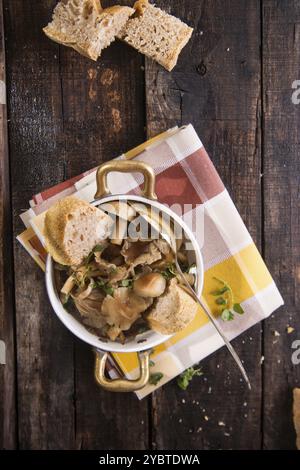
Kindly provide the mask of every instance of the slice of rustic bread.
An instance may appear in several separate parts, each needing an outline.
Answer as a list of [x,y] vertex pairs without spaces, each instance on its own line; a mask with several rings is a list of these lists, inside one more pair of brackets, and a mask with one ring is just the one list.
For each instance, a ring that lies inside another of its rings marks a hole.
[[175,278],[171,282],[164,295],[158,298],[147,317],[150,327],[155,331],[159,333],[168,335],[173,334],[184,329],[194,318],[198,308],[197,304],[189,294],[181,287],[177,283]]
[[116,36],[124,26],[130,16],[134,13],[134,9],[124,6],[114,6],[103,10],[99,0],[62,0],[54,9],[52,21],[43,30],[48,37],[56,42],[60,43],[73,48],[80,53],[94,60],[97,60],[103,49],[107,47],[115,40]]
[[296,443],[297,449],[299,449],[300,451],[300,388],[295,388],[293,392],[294,401],[293,406],[293,410],[294,424],[296,432],[297,438]]
[[138,51],[155,60],[163,66],[169,71],[173,69],[177,62],[180,52],[187,43],[192,35],[193,29],[177,18],[152,5],[146,0],[140,0],[135,3],[134,7],[136,14],[128,20],[125,26],[117,36],[138,50]]
[[81,264],[86,256],[92,251],[95,246],[108,237],[111,229],[112,221],[110,217],[100,210],[77,198],[70,196],[59,201],[47,211],[45,218],[44,233],[47,251],[51,254],[55,261],[65,265],[77,265]]

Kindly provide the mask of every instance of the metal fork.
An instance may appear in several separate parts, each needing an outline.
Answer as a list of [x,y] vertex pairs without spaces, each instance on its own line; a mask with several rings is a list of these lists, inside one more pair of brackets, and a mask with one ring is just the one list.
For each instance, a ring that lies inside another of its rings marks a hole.
[[232,356],[235,361],[241,372],[243,377],[247,384],[249,389],[251,390],[251,386],[250,381],[243,365],[238,355],[233,347],[223,332],[214,316],[206,306],[202,300],[197,295],[190,285],[186,279],[184,274],[179,264],[177,256],[176,243],[174,239],[169,235],[161,231],[162,227],[160,225],[160,233],[162,237],[170,246],[174,256],[175,265],[178,272],[183,282],[186,289],[193,298],[202,308],[212,323],[219,334],[222,338],[228,350]]

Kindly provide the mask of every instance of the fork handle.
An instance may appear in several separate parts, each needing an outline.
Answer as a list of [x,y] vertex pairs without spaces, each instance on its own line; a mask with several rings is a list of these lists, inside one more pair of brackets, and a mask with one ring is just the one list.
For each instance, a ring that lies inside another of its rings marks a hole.
[[194,299],[201,307],[209,318],[212,323],[219,334],[222,338],[227,348],[235,361],[241,372],[247,384],[249,389],[251,390],[251,384],[244,367],[238,355],[228,339],[226,337],[214,316],[202,301],[196,294],[187,281],[182,271],[178,262],[175,253],[175,260],[176,268],[180,275],[187,289]]

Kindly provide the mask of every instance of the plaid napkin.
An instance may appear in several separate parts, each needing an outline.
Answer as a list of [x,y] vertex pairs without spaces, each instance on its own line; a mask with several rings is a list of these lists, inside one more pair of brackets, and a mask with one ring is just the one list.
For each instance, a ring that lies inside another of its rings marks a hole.
[[[244,311],[243,315],[236,314],[233,320],[225,322],[219,316],[218,320],[227,337],[231,340],[256,323],[266,318],[276,309],[283,304],[283,300],[252,239],[210,159],[192,125],[171,129],[123,155],[119,159],[136,159],[146,162],[152,166],[156,175],[156,191],[159,201],[165,203],[181,216],[194,232],[201,247],[204,260],[205,276],[203,298],[212,311],[218,313],[215,297],[210,293],[220,287],[216,278],[224,280],[231,288],[235,296],[235,301],[241,305]],[[141,399],[185,370],[225,344],[200,307],[199,313],[188,327],[155,349],[152,356],[154,363],[153,372],[163,372],[163,377],[156,386],[150,384],[136,394]],[[70,181],[33,196],[30,209],[20,216],[28,229],[17,238],[43,269],[46,255],[43,245],[43,224],[45,212],[57,199],[72,194],[91,202],[96,191],[95,169]],[[139,194],[142,183],[142,175],[114,173],[108,177],[108,184],[112,194]],[[132,353],[112,354],[118,370],[130,378],[136,377],[138,370],[137,356]]]

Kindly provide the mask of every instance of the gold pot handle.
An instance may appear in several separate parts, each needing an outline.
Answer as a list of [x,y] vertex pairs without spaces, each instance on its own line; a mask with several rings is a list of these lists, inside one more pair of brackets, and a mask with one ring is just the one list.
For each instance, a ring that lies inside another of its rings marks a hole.
[[144,183],[143,196],[149,199],[156,200],[157,198],[155,191],[155,175],[153,170],[151,166],[146,163],[139,161],[113,160],[103,164],[98,168],[96,177],[97,181],[97,191],[95,195],[95,199],[101,198],[110,194],[107,184],[107,175],[112,172],[138,173],[142,173],[144,177]]
[[107,379],[105,375],[105,367],[108,353],[100,350],[96,350],[95,353],[96,353],[95,370],[94,372],[96,381],[100,386],[106,390],[116,392],[133,392],[139,390],[144,387],[148,383],[149,379],[150,359],[151,350],[142,351],[138,353],[139,364],[140,368],[140,374],[139,378],[135,380],[119,379]]

